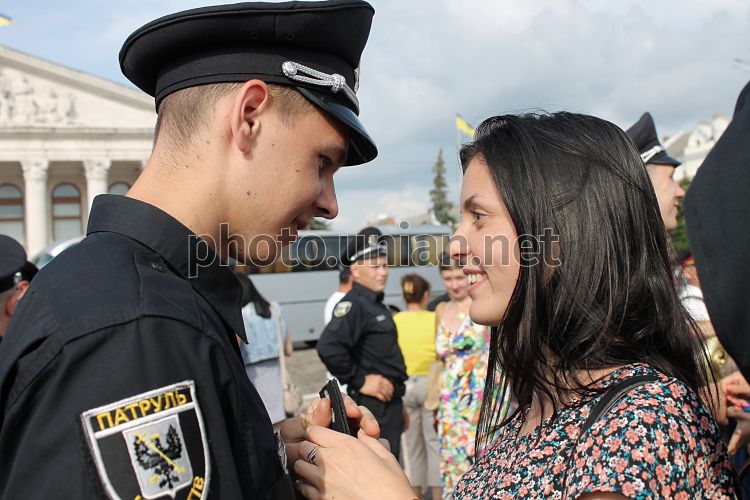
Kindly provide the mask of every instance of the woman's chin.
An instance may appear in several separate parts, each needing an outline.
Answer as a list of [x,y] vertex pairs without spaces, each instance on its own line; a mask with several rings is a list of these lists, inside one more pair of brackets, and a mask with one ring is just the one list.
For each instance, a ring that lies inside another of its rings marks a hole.
[[487,326],[498,326],[501,322],[504,311],[499,311],[497,307],[487,306],[485,307],[481,302],[481,300],[474,300],[471,305],[469,311],[469,315],[472,321],[477,324]]

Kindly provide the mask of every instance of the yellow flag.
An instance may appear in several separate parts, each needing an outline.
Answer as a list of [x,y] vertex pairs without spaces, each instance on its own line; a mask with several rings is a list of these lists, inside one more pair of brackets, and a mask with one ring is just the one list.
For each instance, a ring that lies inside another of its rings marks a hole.
[[455,123],[458,130],[468,136],[473,138],[475,133],[475,129],[459,115],[456,113]]

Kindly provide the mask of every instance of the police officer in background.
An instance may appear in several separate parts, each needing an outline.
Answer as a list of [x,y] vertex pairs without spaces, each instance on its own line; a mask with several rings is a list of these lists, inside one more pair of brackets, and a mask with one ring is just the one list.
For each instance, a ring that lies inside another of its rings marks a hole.
[[407,377],[405,363],[397,341],[397,331],[388,307],[382,303],[388,275],[386,246],[378,229],[370,227],[362,230],[351,241],[342,257],[342,264],[349,266],[353,280],[352,288],[334,308],[333,317],[321,334],[317,346],[319,356],[330,372],[341,382],[348,385],[347,391],[357,403],[366,407],[374,414],[380,425],[382,437],[388,440],[392,452],[398,458],[400,437],[405,426],[402,399]]
[[0,235],[0,342],[2,340],[18,304],[21,299],[25,294],[31,281],[37,272],[36,266],[26,260],[26,253],[23,247],[14,239],[6,235]]
[[[46,499],[57,498],[292,498],[285,460],[299,460],[296,450],[310,424],[328,426],[331,414],[328,401],[317,400],[302,416],[282,422],[276,435],[258,393],[246,377],[236,338],[247,342],[241,312],[242,287],[225,262],[230,258],[259,265],[268,262],[314,217],[334,218],[338,211],[332,176],[340,166],[365,163],[375,158],[377,150],[358,119],[357,70],[373,17],[373,8],[361,0],[332,0],[319,2],[247,3],[200,8],[167,16],[139,28],[126,41],[120,53],[121,70],[134,84],[155,98],[158,115],[153,152],[148,164],[126,196],[101,195],[93,203],[85,240],[56,257],[33,282],[18,309],[0,350],[0,498]],[[347,415],[370,437],[379,433],[374,418],[347,398]]]
[[645,165],[656,195],[661,215],[666,229],[670,231],[677,227],[680,201],[684,198],[685,192],[673,178],[675,168],[681,165],[681,162],[670,156],[658,138],[653,118],[649,112],[645,112],[638,121],[626,131],[637,147]]

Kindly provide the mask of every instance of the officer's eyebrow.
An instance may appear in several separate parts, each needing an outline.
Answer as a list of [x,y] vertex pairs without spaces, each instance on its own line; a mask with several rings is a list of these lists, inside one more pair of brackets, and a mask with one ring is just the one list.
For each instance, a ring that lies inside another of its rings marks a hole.
[[330,143],[327,148],[327,152],[334,164],[338,166],[344,165],[347,159],[348,149],[344,147],[339,144],[334,143]]

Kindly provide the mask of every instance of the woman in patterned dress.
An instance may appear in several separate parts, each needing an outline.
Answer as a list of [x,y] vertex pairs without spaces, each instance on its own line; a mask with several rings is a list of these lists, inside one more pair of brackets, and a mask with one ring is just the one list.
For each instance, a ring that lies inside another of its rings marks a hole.
[[[461,148],[464,176],[461,193],[462,220],[450,244],[451,257],[465,263],[464,272],[469,276],[470,316],[476,323],[493,325],[487,372],[502,368],[510,382],[498,392],[494,378],[488,376],[478,430],[478,458],[454,489],[454,498],[547,498],[572,499],[675,498],[726,499],[737,495],[727,451],[715,419],[700,395],[707,382],[707,358],[701,347],[699,332],[679,301],[672,278],[673,255],[650,180],[639,155],[624,131],[609,122],[586,115],[559,113],[548,115],[508,115],[491,118],[478,127],[475,142]],[[319,458],[315,464],[297,462],[294,469],[326,495],[354,498],[410,498],[392,460],[372,438],[332,437],[323,429],[300,446],[301,455],[314,448]],[[501,401],[505,390],[512,391],[519,408],[504,416]],[[377,488],[370,488],[369,475],[377,479]]]
[[447,303],[441,304],[436,311],[438,315],[436,343],[436,353],[444,362],[440,386],[440,405],[438,411],[438,432],[440,439],[440,467],[443,484],[443,498],[450,498],[457,481],[470,468],[474,453],[474,444],[485,379],[489,341],[486,327],[474,323],[468,315],[471,300],[468,294],[468,281],[460,266],[454,262],[440,267],[440,274],[450,299]]

